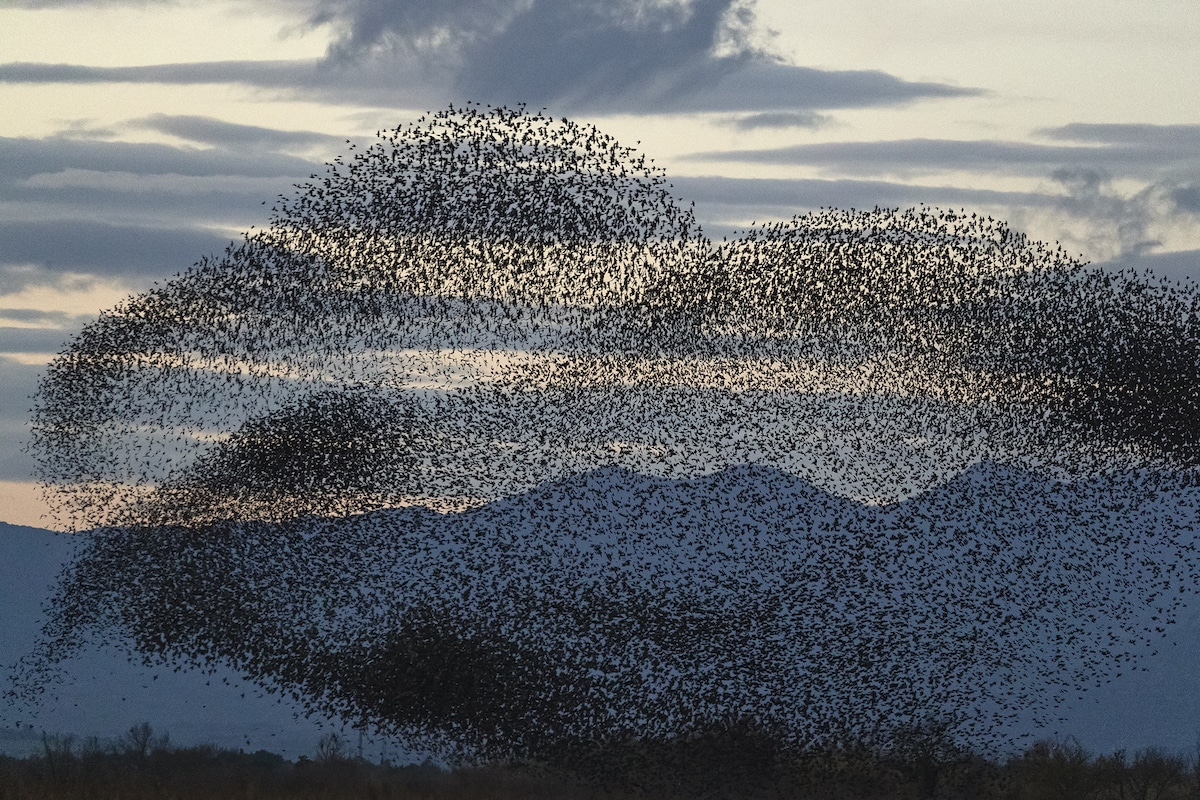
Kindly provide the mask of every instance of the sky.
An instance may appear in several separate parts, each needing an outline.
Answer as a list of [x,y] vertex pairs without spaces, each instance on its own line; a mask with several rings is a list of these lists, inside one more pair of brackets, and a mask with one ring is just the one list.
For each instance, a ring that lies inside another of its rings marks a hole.
[[268,219],[270,204],[349,146],[453,103],[519,104],[588,123],[640,149],[668,171],[681,202],[692,202],[709,235],[730,235],[753,221],[784,219],[819,207],[910,207],[921,203],[984,212],[1092,262],[1151,269],[1171,279],[1200,276],[1200,6],[1192,0],[1000,0],[987,4],[947,0],[611,0],[194,0],[0,0],[0,431],[0,521],[50,526],[23,445],[38,375],[69,339],[101,311],[182,271]]

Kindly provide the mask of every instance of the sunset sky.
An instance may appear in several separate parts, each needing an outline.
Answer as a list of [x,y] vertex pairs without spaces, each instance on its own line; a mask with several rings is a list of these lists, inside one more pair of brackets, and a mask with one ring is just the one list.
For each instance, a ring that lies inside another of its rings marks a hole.
[[987,4],[932,0],[873,1],[589,0],[225,0],[183,3],[148,0],[6,0],[0,4],[0,494],[0,521],[47,525],[22,446],[39,373],[66,341],[100,311],[184,269],[268,218],[270,202],[348,146],[452,103],[519,104],[588,122],[641,149],[669,172],[680,200],[693,201],[706,230],[720,238],[753,221],[784,218],[818,207],[958,206],[1006,219],[1015,227],[1095,262],[1151,268],[1169,278],[1200,277],[1200,4],[1192,0],[1000,0]]

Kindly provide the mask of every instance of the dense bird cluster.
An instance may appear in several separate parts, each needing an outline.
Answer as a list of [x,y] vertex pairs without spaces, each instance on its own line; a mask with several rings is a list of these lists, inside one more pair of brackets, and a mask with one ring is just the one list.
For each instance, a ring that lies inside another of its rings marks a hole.
[[466,108],[442,112],[386,135],[280,200],[270,227],[97,319],[49,367],[38,393],[32,439],[42,478],[70,525],[98,530],[63,583],[47,628],[47,661],[55,661],[85,629],[112,630],[149,658],[178,665],[230,661],[261,684],[295,694],[314,711],[346,714],[420,743],[479,756],[547,756],[572,743],[675,735],[723,719],[748,719],[801,743],[878,736],[937,717],[976,737],[1018,716],[1046,720],[1067,692],[1107,679],[1149,653],[1198,576],[1191,535],[1197,526],[1200,377],[1200,291],[1091,268],[981,215],[935,209],[819,211],[711,243],[658,168],[596,129],[519,110]]

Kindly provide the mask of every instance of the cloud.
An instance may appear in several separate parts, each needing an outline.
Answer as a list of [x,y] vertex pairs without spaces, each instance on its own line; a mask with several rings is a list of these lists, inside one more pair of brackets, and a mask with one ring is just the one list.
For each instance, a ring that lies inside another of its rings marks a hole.
[[55,353],[63,349],[70,336],[66,331],[58,328],[45,328],[19,327],[0,325],[0,353]]
[[262,86],[287,86],[302,85],[304,77],[311,81],[318,64],[317,60],[288,60],[260,61],[231,61],[196,62],[116,67],[100,67],[70,64],[54,64],[35,62],[13,62],[0,64],[0,83],[156,83],[179,84],[246,83]]
[[493,103],[546,105],[567,111],[637,113],[802,111],[894,105],[926,98],[948,98],[980,94],[979,90],[931,82],[910,82],[879,71],[827,71],[791,65],[771,54],[754,21],[753,4],[739,0],[620,0],[607,4],[584,0],[459,0],[443,3],[385,0],[314,0],[301,8],[309,26],[330,26],[336,35],[324,60],[234,61],[119,67],[94,67],[66,64],[13,63],[0,65],[0,82],[70,82],[238,83],[318,96],[329,102],[427,106],[454,97]]
[[945,205],[1051,205],[1057,200],[1052,195],[946,186],[928,186],[882,181],[843,179],[781,179],[735,178],[716,176],[672,177],[676,192],[682,198],[733,205],[789,207],[799,209],[811,209],[823,207],[864,208],[925,203]]
[[492,102],[550,104],[567,108],[622,112],[800,110],[898,104],[925,97],[951,97],[979,93],[975,90],[934,83],[911,83],[877,71],[832,72],[793,66],[771,55],[755,23],[752,3],[729,0],[694,0],[690,2],[648,2],[641,0],[595,3],[588,0],[470,0],[438,4],[384,0],[326,0],[315,4],[310,23],[333,23],[340,33],[330,50],[330,58],[344,62],[382,53],[401,60],[418,57],[438,63],[452,86],[465,96]]
[[777,128],[800,127],[814,129],[825,126],[830,120],[829,116],[810,111],[780,111],[778,112],[765,112],[736,118],[731,121],[732,125],[741,130],[751,130],[763,128]]
[[[1002,140],[962,140],[915,138],[914,139],[804,144],[775,148],[699,152],[688,156],[689,160],[813,166],[844,174],[884,174],[903,175],[961,170],[1040,175],[1065,165],[1100,165],[1128,174],[1147,174],[1164,168],[1164,154],[1160,149],[1136,145],[1086,146],[1052,145]],[[1198,156],[1200,152],[1181,152],[1174,155],[1175,163]]]
[[139,283],[146,278],[167,276],[187,267],[203,255],[224,250],[233,232],[266,222],[268,206],[289,185],[324,169],[313,161],[255,147],[253,140],[276,146],[322,142],[319,134],[232,125],[212,118],[162,116],[133,121],[122,126],[172,129],[196,142],[205,139],[219,146],[197,149],[145,143],[100,141],[70,137],[0,139],[0,270],[6,295],[31,286],[81,287],[102,277],[117,277]]
[[74,219],[65,220],[0,221],[0,283],[4,288],[0,294],[12,294],[34,285],[61,285],[64,280],[78,282],[80,276],[131,277],[139,278],[168,275],[184,270],[204,255],[222,252],[231,240],[227,236],[197,228],[160,228],[131,225],[117,225]]
[[23,179],[42,173],[57,172],[72,168],[140,174],[172,174],[190,176],[236,175],[273,177],[307,175],[314,171],[315,165],[312,161],[280,153],[245,153],[231,148],[187,149],[152,143],[114,142],[67,138],[18,138],[0,137],[0,183]]
[[[847,206],[902,205],[914,202],[1003,206],[1001,213],[1016,226],[1036,230],[1039,237],[1059,240],[1102,260],[1142,253],[1165,244],[1172,249],[1194,246],[1200,203],[1200,125],[1106,125],[1077,123],[1033,132],[1056,143],[994,140],[915,139],[802,144],[777,148],[704,152],[683,157],[696,162],[756,163],[814,167],[829,176],[861,179],[856,182],[830,181],[824,204]],[[1040,178],[1043,182],[1034,192],[1020,193],[918,186],[861,180],[877,176],[904,179],[958,172]],[[764,193],[768,183],[753,191]]]
[[0,324],[19,323],[17,327],[24,326],[50,328],[76,328],[81,326],[92,319],[92,315],[71,314],[61,311],[52,311],[41,309],[17,308],[0,308]]
[[752,45],[745,35],[725,44],[726,55],[715,54],[731,13],[739,7],[730,0],[699,0],[688,5],[620,3],[612,6],[574,0],[567,2],[534,2],[500,31],[464,49],[463,64],[455,84],[470,96],[522,100],[606,111],[714,111],[803,110],[897,104],[924,97],[957,96],[974,92],[940,84],[910,83],[876,71],[825,71],[788,65]]
[[1161,210],[1154,208],[1157,193],[1150,187],[1129,196],[1119,194],[1111,189],[1111,176],[1102,170],[1093,168],[1061,168],[1052,172],[1052,179],[1067,189],[1067,197],[1060,201],[1060,207],[1079,217],[1089,220],[1094,228],[1093,238],[1102,238],[1112,242],[1111,246],[1120,255],[1135,254],[1149,250],[1162,243],[1149,235],[1150,224],[1155,217],[1163,215]]
[[1107,144],[1128,144],[1146,147],[1165,147],[1200,153],[1200,125],[1191,124],[1161,125],[1142,123],[1072,123],[1063,126],[1038,129],[1035,133],[1046,138]]
[[1200,286],[1200,249],[1162,253],[1140,253],[1124,255],[1100,264],[1101,267],[1111,271],[1130,269],[1141,271],[1148,270],[1156,277],[1166,281],[1189,281]]
[[324,148],[343,145],[343,138],[310,131],[282,130],[259,126],[232,123],[209,116],[187,115],[169,115],[161,113],[130,121],[131,126],[152,130],[211,147],[232,148],[249,148],[257,150],[280,151],[305,150],[315,148]]
[[1192,183],[1192,184],[1180,186],[1171,189],[1169,195],[1178,210],[1196,214],[1200,214],[1200,183]]
[[[31,456],[22,450],[27,437],[29,412],[32,405],[31,397],[37,389],[39,379],[45,365],[24,363],[19,360],[5,356],[4,352],[20,352],[10,345],[8,332],[13,329],[0,327],[0,371],[5,377],[0,383],[0,480],[30,480],[34,473],[36,464]],[[64,331],[57,331],[58,341],[52,341],[48,336],[36,344],[50,345],[48,352],[59,352],[69,337]],[[21,340],[12,340],[12,344],[24,344]]]
[[410,0],[315,0],[309,4],[308,19],[310,25],[331,25],[335,31],[335,40],[330,48],[330,56],[338,58],[358,58],[366,51],[406,47],[427,52],[450,49],[497,33],[529,3],[521,0],[454,0],[450,2],[432,3]]
[[180,85],[231,84],[276,91],[283,98],[317,99],[330,104],[368,104],[410,108],[425,108],[457,98],[442,74],[417,58],[396,56],[363,62],[337,61],[313,59],[258,61],[187,62],[125,67],[96,67],[68,64],[50,64],[19,62],[0,64],[0,83],[57,83],[80,84],[126,83]]
[[1088,242],[1093,254],[1100,259],[1125,258],[1142,254],[1162,245],[1173,229],[1194,228],[1200,209],[1191,208],[1188,202],[1195,187],[1166,180],[1149,182],[1132,191],[1123,190],[1113,185],[1113,176],[1102,168],[1088,167],[1063,168],[1052,171],[1051,180],[1065,191],[1056,204],[1057,209],[1066,212],[1084,225],[1084,232],[1076,237]]
[[878,207],[907,208],[923,204],[974,209],[997,209],[1025,206],[1040,208],[1055,206],[1059,198],[1050,194],[980,189],[952,186],[927,186],[884,181],[845,179],[786,179],[734,178],[719,176],[693,176],[689,177],[672,177],[673,190],[682,202],[695,201],[695,212],[708,236],[728,236],[745,228],[750,221],[760,222],[771,219],[789,219],[798,214],[827,207],[865,209]]

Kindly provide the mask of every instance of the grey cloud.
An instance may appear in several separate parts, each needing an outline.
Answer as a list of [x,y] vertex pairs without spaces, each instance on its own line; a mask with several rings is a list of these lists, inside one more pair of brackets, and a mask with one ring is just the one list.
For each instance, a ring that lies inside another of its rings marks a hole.
[[193,62],[121,67],[100,67],[69,64],[54,64],[34,62],[13,62],[0,64],[0,83],[152,83],[185,84],[240,83],[269,87],[287,87],[315,84],[320,71],[320,62],[313,60],[242,61]]
[[0,324],[15,322],[49,328],[78,328],[93,318],[90,314],[71,314],[60,311],[50,311],[42,309],[33,309],[19,308],[17,309],[0,309]]
[[[30,406],[28,400],[36,389],[37,382],[43,368],[39,365],[23,363],[0,353],[0,367],[6,379],[0,382],[0,421],[7,421],[16,417],[23,424],[28,421],[27,410]],[[54,349],[58,349],[68,337],[64,337]]]
[[1187,206],[1195,187],[1174,185],[1169,181],[1152,182],[1127,195],[1113,187],[1111,175],[1102,168],[1057,168],[1050,177],[1065,189],[1065,195],[1057,202],[1060,209],[1088,222],[1091,239],[1122,258],[1145,253],[1162,243],[1155,237],[1155,230],[1174,221],[1193,222],[1190,218],[1197,211]]
[[892,182],[843,179],[762,179],[704,176],[671,178],[679,198],[728,205],[773,206],[792,206],[805,209],[825,207],[866,208],[881,206],[915,205],[921,203],[948,205],[1014,205],[1049,206],[1057,202],[1054,196],[1045,194],[976,189],[947,186],[931,187]]
[[[6,244],[0,244],[0,259],[11,264],[19,230],[44,231],[47,226],[92,224],[96,236],[115,226],[133,226],[135,230],[192,230],[189,242],[212,236],[203,227],[244,228],[267,221],[269,203],[293,184],[325,170],[323,165],[301,158],[247,147],[185,148],[162,145],[53,137],[44,139],[0,138],[0,212]],[[168,247],[168,255],[176,256],[179,249]],[[50,220],[76,220],[72,223],[46,222]]]
[[238,230],[265,223],[269,216],[267,203],[290,185],[286,178],[257,181],[232,178],[192,179],[170,175],[135,176],[124,173],[94,173],[73,171],[40,175],[29,181],[3,187],[4,200],[0,204],[0,217],[13,224],[37,223],[49,220],[76,219],[111,225],[133,225],[156,229],[187,228],[219,228]]
[[836,109],[899,105],[922,99],[963,97],[982,94],[980,90],[937,83],[904,81],[880,71],[828,71],[771,62],[752,61],[725,70],[711,90],[698,87],[695,97],[682,97],[680,103],[688,103],[694,110],[723,111]]
[[125,226],[78,220],[43,220],[26,222],[0,221],[0,284],[4,287],[1,293],[17,292],[30,285],[60,285],[68,273],[96,276],[144,278],[169,276],[188,268],[203,255],[222,252],[230,241],[228,237],[195,228],[164,229],[140,226]]
[[300,62],[247,62],[193,63],[104,68],[70,65],[0,64],[0,83],[152,83],[175,84],[235,83],[277,90],[288,96],[316,96],[328,103],[353,104],[365,103],[415,108],[441,104],[461,96],[498,104],[545,104],[569,112],[632,113],[740,112],[855,108],[898,105],[920,100],[979,95],[979,90],[929,82],[909,82],[879,71],[828,71],[739,57],[693,59],[669,67],[616,58],[594,63],[556,63],[545,56],[520,58],[517,53],[495,51],[473,57],[474,69],[453,75],[431,74],[430,66],[410,57],[378,58],[363,64]]
[[732,0],[698,0],[689,6],[649,6],[649,19],[637,19],[632,3],[600,4],[584,0],[534,1],[526,12],[515,15],[505,28],[464,50],[464,65],[456,84],[470,96],[542,103],[567,101],[572,105],[618,107],[633,100],[636,107],[659,96],[695,95],[700,87],[710,87],[738,64],[736,58],[713,59],[708,56],[715,44],[720,21]]
[[643,0],[596,3],[589,0],[457,0],[440,4],[407,0],[313,0],[306,5],[309,24],[332,24],[339,35],[324,61],[243,61],[102,68],[63,64],[0,64],[0,82],[97,82],[240,83],[321,97],[330,102],[426,106],[452,96],[494,103],[551,105],[564,111],[643,113],[710,111],[737,112],[803,111],[899,104],[925,98],[946,98],[978,94],[978,90],[939,83],[911,82],[877,71],[825,71],[786,64],[755,44],[752,3],[735,0],[694,0],[689,3]]
[[675,194],[684,202],[694,200],[697,218],[709,236],[729,235],[744,227],[744,221],[784,218],[825,207],[870,209],[876,207],[910,207],[922,204],[969,208],[1028,207],[1053,207],[1058,199],[1051,195],[965,188],[950,186],[929,187],[894,182],[844,179],[743,179],[714,176],[672,177]]
[[404,64],[415,58],[440,65],[436,70],[460,95],[491,102],[545,104],[569,110],[644,112],[799,110],[897,104],[925,97],[951,97],[979,93],[975,90],[934,83],[909,83],[884,73],[865,71],[831,72],[786,65],[757,43],[752,3],[735,0],[695,0],[685,3],[626,0],[599,4],[590,0],[461,0],[445,3],[385,0],[323,0],[314,4],[312,23],[335,22],[342,34],[330,51],[331,60],[360,62],[382,52]]
[[1112,124],[1108,123],[1072,123],[1063,126],[1039,129],[1034,133],[1052,139],[1110,144],[1124,144],[1178,148],[1184,148],[1194,152],[1200,151],[1200,124],[1159,125],[1138,123]]
[[0,325],[0,353],[56,353],[63,349],[66,342],[70,338],[70,334],[60,329],[46,328],[13,327]]
[[977,92],[933,83],[910,83],[877,71],[826,71],[788,65],[742,43],[732,54],[719,57],[712,54],[733,4],[730,0],[699,0],[685,7],[689,13],[661,11],[664,5],[653,19],[630,19],[628,3],[622,5],[627,14],[618,16],[610,8],[584,0],[565,2],[535,2],[500,33],[467,50],[457,85],[470,96],[558,104],[592,110],[645,112],[805,110],[898,104],[925,97],[953,97]]
[[[5,377],[0,383],[0,480],[30,480],[34,474],[34,460],[21,449],[26,439],[33,395],[37,388],[39,378],[43,370],[42,366],[23,363],[0,354],[0,373]],[[68,338],[64,335],[51,352],[56,352]],[[0,338],[0,349],[4,341]]]
[[1162,253],[1147,253],[1127,254],[1102,263],[1098,266],[1110,271],[1118,271],[1132,269],[1139,271],[1148,270],[1160,279],[1170,282],[1190,281],[1200,284],[1200,249]]
[[[35,474],[36,465],[32,458],[21,450],[25,437],[26,430],[25,425],[16,426],[11,421],[3,425],[4,419],[0,415],[0,453],[5,454],[0,456],[0,480],[17,481],[30,481]],[[21,406],[23,410],[28,406]]]
[[520,0],[449,0],[433,3],[422,0],[314,0],[309,11],[309,23],[314,25],[333,24],[338,30],[338,39],[331,45],[330,56],[334,58],[354,58],[369,50],[384,46],[406,45],[411,48],[428,51],[431,47],[452,48],[481,37],[494,34],[526,4]]
[[813,129],[825,126],[830,120],[829,116],[810,111],[780,111],[778,112],[767,112],[734,118],[730,123],[735,127],[741,130],[751,130],[765,128],[776,128],[799,127]]
[[362,63],[336,60],[239,61],[174,63],[129,67],[95,67],[65,64],[15,63],[0,64],[0,83],[147,83],[188,85],[209,84],[239,84],[275,92],[285,98],[316,98],[332,104],[369,104],[411,108],[423,108],[442,104],[453,96],[448,83],[418,58],[397,56],[390,58],[378,58]]
[[692,160],[817,166],[849,174],[900,174],[954,170],[990,171],[1042,175],[1065,164],[1095,164],[1128,172],[1144,172],[1157,170],[1165,166],[1162,152],[1134,145],[1092,146],[1045,145],[1032,143],[989,140],[917,139],[854,142],[831,142],[752,150],[700,152],[687,157]]
[[208,116],[155,114],[150,116],[130,121],[132,126],[153,130],[204,145],[227,148],[249,148],[265,150],[286,150],[343,145],[344,139],[312,131],[282,130],[258,126],[232,123]]
[[1200,183],[1175,187],[1170,192],[1170,196],[1175,205],[1179,210],[1195,214],[1200,214]]
[[[1087,140],[1089,144],[1051,144],[1005,141],[968,141],[924,139],[806,144],[770,149],[697,153],[685,158],[695,161],[720,161],[814,166],[831,175],[907,177],[957,171],[1049,178],[1047,188],[1022,199],[995,194],[994,201],[959,190],[880,191],[883,204],[904,204],[916,195],[927,203],[1001,204],[1007,218],[1017,222],[1029,216],[1026,212],[1037,209],[1033,217],[1044,222],[1056,216],[1060,238],[1077,242],[1097,257],[1130,256],[1150,251],[1182,229],[1195,225],[1200,206],[1200,140],[1192,142],[1198,126],[1077,125],[1054,129],[1056,138]],[[1134,178],[1143,185],[1134,191],[1117,188],[1116,178]],[[846,206],[848,198],[830,195],[827,203]]]
[[128,172],[138,174],[171,174],[191,176],[241,175],[246,176],[286,176],[307,175],[316,170],[316,164],[305,159],[277,153],[243,153],[231,150],[213,148],[201,150],[172,147],[158,144],[96,141],[67,138],[51,138],[45,139],[0,137],[0,183],[27,178],[40,173],[57,172],[72,168],[100,171]]

